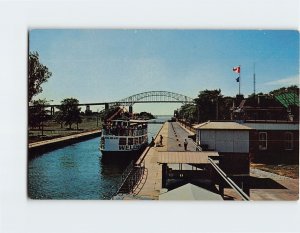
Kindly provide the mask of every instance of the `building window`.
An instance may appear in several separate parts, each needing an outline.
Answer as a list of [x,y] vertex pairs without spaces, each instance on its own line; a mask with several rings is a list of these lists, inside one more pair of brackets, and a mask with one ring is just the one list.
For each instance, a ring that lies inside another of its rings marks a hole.
[[286,132],[284,138],[285,136],[284,142],[284,146],[285,150],[293,150],[293,133],[291,132]]
[[259,132],[259,150],[267,150],[267,133],[265,132]]

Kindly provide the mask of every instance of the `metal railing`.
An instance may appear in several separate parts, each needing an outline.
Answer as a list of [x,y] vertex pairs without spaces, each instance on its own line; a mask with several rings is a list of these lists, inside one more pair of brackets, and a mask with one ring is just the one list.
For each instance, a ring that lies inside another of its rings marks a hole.
[[113,196],[114,196],[120,193],[125,193],[127,194],[132,193],[135,187],[138,183],[143,175],[145,170],[145,166],[143,161],[140,165],[134,165],[132,160],[132,162],[126,168],[121,176],[121,180],[120,185],[117,191]]
[[244,201],[249,201],[250,199],[250,197],[245,193],[244,192],[234,181],[230,179],[222,169],[214,162],[212,158],[208,158],[208,160],[211,164],[213,167],[219,174],[229,185],[234,190],[239,194]]
[[133,169],[133,161],[131,161],[131,162],[126,168],[122,174],[121,176],[121,180],[120,184],[121,184],[118,189],[116,193],[115,194],[115,195],[118,194],[121,189],[129,176]]

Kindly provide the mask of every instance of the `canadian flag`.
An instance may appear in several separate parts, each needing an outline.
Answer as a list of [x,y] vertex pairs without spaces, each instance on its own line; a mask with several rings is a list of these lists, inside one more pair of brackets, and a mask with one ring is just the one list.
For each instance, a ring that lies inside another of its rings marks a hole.
[[233,72],[240,73],[240,66],[236,66],[238,67],[233,67]]

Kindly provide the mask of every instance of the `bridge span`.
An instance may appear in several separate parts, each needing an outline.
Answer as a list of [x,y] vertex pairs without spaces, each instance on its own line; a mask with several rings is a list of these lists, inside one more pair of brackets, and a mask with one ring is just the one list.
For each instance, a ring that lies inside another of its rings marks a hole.
[[[133,105],[137,103],[181,103],[183,104],[194,103],[194,102],[193,98],[180,94],[172,92],[166,91],[148,91],[146,92],[142,92],[117,101],[107,102],[96,102],[84,103],[80,103],[76,106],[86,106],[86,109],[89,109],[91,105],[92,106],[97,106],[104,105],[106,110],[110,108],[109,107],[117,105],[120,106],[128,106],[129,108],[129,112],[133,113]],[[57,104],[48,104],[50,105],[45,105],[45,107],[50,107],[51,109],[51,114],[54,114],[54,109],[59,107],[61,105]]]

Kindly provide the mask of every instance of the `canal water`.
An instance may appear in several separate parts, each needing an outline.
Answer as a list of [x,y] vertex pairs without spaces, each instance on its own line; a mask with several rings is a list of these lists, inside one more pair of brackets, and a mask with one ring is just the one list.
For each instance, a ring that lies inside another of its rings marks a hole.
[[[67,146],[63,148],[42,154],[35,158],[28,161],[28,198],[37,199],[110,199],[117,190],[120,184],[120,179],[121,175],[127,166],[129,162],[115,163],[110,163],[102,161],[102,155],[99,149],[99,137]],[[156,135],[162,124],[148,124],[148,138],[150,143],[151,138]],[[170,119],[170,116],[159,116],[156,120],[161,122]]]

